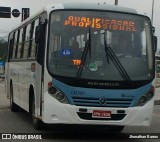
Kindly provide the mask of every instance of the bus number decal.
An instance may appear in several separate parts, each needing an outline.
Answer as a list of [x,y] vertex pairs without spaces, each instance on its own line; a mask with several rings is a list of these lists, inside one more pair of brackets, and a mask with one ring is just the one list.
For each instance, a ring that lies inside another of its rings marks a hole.
[[66,56],[70,56],[71,54],[71,49],[67,48],[63,49],[65,48],[61,49],[61,55]]
[[80,91],[71,91],[71,94],[74,95],[84,95],[84,92]]

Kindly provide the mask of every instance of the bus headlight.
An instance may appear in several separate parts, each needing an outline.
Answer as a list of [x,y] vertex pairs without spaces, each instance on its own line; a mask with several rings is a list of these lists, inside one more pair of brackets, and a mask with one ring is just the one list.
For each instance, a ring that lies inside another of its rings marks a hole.
[[65,98],[64,94],[59,92],[59,93],[56,94],[56,96],[57,100],[61,101],[62,100]]
[[139,100],[137,105],[139,106],[143,106],[147,101],[147,100],[146,96],[142,96]]
[[150,90],[146,95],[147,98],[150,99],[154,96],[155,88],[152,86]]
[[48,84],[48,93],[57,100],[62,103],[64,103],[68,104],[68,101],[65,95],[58,89],[54,86],[53,85],[50,81]]
[[58,91],[57,90],[56,88],[52,86],[53,87],[49,87],[48,90],[49,94],[54,94]]
[[154,87],[152,86],[150,90],[145,94],[147,95],[142,96],[138,101],[137,106],[142,106],[147,103],[147,102],[153,98],[154,94]]
[[153,97],[154,93],[152,92],[148,92],[146,95],[147,98],[150,99]]
[[[49,94],[57,100],[62,103],[68,104],[68,101],[66,97],[62,92],[58,91],[57,92],[53,94],[49,93]],[[56,90],[51,90],[54,91]]]
[[56,98],[59,102],[64,103],[68,103],[67,99],[63,93],[60,92],[56,94]]

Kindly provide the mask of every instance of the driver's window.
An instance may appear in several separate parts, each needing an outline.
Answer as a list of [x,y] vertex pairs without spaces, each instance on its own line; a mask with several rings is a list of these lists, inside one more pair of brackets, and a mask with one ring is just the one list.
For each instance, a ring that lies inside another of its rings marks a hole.
[[142,50],[142,54],[145,55],[146,55],[146,34],[144,30],[141,34],[141,40]]

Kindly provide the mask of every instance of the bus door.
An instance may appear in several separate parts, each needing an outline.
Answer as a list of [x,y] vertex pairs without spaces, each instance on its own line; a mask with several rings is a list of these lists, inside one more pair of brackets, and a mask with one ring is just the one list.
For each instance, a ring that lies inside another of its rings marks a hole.
[[[45,63],[44,59],[45,47],[46,37],[45,39],[46,35],[46,22],[44,22],[47,16],[46,14],[43,14],[40,20],[40,24],[36,27],[35,36],[35,40],[37,51],[36,62],[37,60],[36,64],[35,69],[36,67],[35,72],[35,89],[36,87],[35,92],[36,90],[35,95],[36,93],[35,100],[37,102],[35,102],[37,106],[36,105],[38,111],[39,112],[37,112],[40,117],[42,114],[42,98],[43,100],[42,96],[43,88],[42,89],[44,78],[44,61]],[[37,34],[38,32],[38,36]]]

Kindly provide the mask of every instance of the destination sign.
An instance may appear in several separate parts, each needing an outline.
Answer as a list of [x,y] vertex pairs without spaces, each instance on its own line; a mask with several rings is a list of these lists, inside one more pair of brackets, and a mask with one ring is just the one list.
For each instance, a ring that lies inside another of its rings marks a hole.
[[135,22],[132,20],[116,19],[112,19],[93,17],[77,16],[68,16],[64,22],[64,25],[67,26],[78,27],[89,28],[89,27],[97,29],[112,30],[125,31],[136,32],[137,30]]

